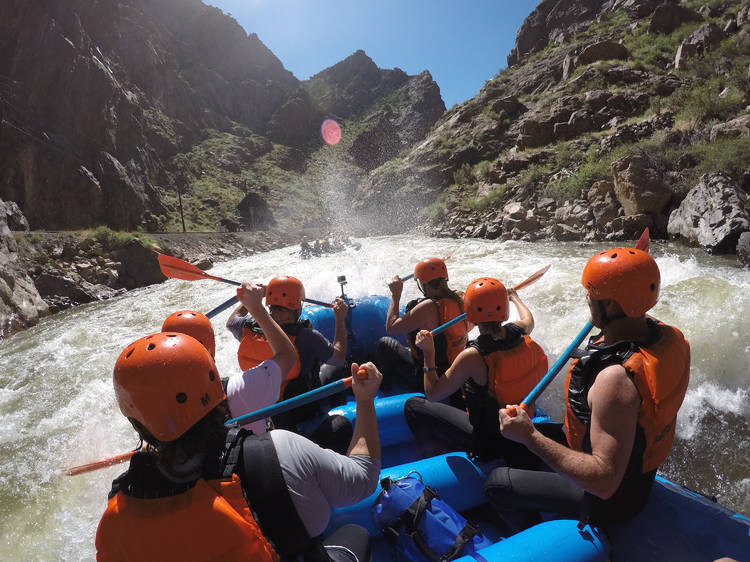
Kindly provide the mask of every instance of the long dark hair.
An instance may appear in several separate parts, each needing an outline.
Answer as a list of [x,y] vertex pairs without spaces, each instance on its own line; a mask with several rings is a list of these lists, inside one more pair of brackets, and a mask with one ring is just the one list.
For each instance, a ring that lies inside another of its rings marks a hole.
[[447,279],[443,278],[437,278],[427,283],[436,293],[438,298],[448,298],[455,301],[458,305],[461,311],[464,312],[462,295],[450,288],[447,283]]
[[215,454],[220,454],[224,447],[228,430],[224,423],[229,417],[229,412],[225,399],[178,438],[169,442],[161,442],[146,428],[137,420],[133,418],[128,418],[140,436],[150,447],[150,452],[158,457],[167,465],[171,464],[171,459],[188,457],[206,452],[210,455]]

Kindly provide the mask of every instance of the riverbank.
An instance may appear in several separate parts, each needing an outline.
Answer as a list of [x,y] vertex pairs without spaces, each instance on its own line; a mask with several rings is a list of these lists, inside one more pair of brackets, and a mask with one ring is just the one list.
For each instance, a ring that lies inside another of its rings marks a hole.
[[0,276],[0,340],[36,324],[41,317],[81,304],[111,298],[132,289],[166,281],[156,260],[159,253],[171,255],[192,263],[205,270],[211,268],[215,263],[270,250],[296,242],[298,237],[272,231],[224,233],[121,233],[103,227],[90,231],[62,232],[10,232],[7,227],[0,233],[3,243],[0,262],[3,270]]

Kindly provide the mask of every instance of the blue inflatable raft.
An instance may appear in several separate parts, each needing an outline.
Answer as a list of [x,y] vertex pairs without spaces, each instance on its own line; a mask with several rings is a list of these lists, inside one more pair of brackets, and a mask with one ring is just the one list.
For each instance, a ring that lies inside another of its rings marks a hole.
[[[725,556],[741,562],[750,562],[750,519],[727,509],[709,498],[657,476],[646,508],[632,521],[607,529],[606,535],[599,529],[567,519],[555,519],[552,513],[543,523],[511,536],[505,536],[489,522],[477,521],[485,534],[496,542],[478,552],[481,558],[464,557],[459,560],[535,561],[540,560],[580,561],[618,560],[627,561],[713,561]],[[403,416],[403,405],[411,394],[377,398],[376,405],[383,463],[381,477],[399,478],[416,471],[425,483],[436,489],[442,499],[460,512],[476,508],[486,502],[483,492],[484,480],[495,465],[476,463],[460,452],[420,460],[412,434]],[[373,359],[378,338],[386,335],[384,328],[389,300],[383,296],[354,300],[347,319],[350,355],[359,362]],[[372,521],[370,511],[381,490],[379,486],[371,496],[354,505],[334,510],[328,532],[348,523],[355,523],[367,528],[373,537],[379,537],[379,531]],[[316,328],[332,340],[334,323],[331,310],[321,307],[306,307],[303,315],[311,320]],[[384,540],[374,540],[373,560],[393,560]],[[355,420],[354,404],[348,404],[330,411]]]

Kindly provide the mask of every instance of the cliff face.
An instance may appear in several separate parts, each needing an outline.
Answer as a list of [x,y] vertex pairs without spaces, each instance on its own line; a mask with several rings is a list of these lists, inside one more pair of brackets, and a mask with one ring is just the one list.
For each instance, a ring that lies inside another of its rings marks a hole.
[[33,228],[63,229],[105,224],[124,230],[149,225],[149,218],[166,212],[159,193],[175,183],[169,159],[193,145],[207,128],[224,130],[236,122],[273,139],[289,141],[287,120],[280,114],[285,103],[301,96],[308,109],[306,117],[311,120],[315,115],[298,82],[255,36],[247,37],[241,27],[222,13],[195,0],[113,1],[42,0],[38,2],[6,1],[0,26],[0,68],[3,98],[3,127],[0,142],[0,164],[6,172],[0,180],[0,197],[19,203]]
[[[392,232],[424,225],[427,233],[442,236],[464,236],[534,240],[548,238],[560,240],[633,239],[647,226],[655,238],[679,237],[713,252],[737,252],[742,233],[750,230],[746,192],[750,189],[750,115],[750,6],[740,0],[705,6],[699,1],[628,0],[568,2],[543,0],[522,25],[507,68],[485,84],[477,96],[445,113],[419,143],[369,173],[358,185],[353,201],[364,218],[359,223],[372,232]],[[390,209],[388,222],[382,221],[383,207]]]
[[[283,229],[316,212],[320,202],[304,196],[299,206],[291,208],[275,203],[298,195],[309,160],[321,145],[318,128],[326,113],[344,121],[367,120],[363,136],[352,149],[357,168],[369,170],[422,137],[444,110],[439,90],[428,74],[412,78],[399,70],[381,70],[361,50],[302,85],[254,34],[249,35],[231,18],[197,0],[7,0],[0,23],[0,165],[5,172],[0,179],[0,198],[18,203],[33,229],[70,229],[106,225],[116,229],[166,230],[180,228],[177,194],[181,190],[189,229],[245,229],[277,225]],[[376,155],[369,154],[374,141],[391,148]],[[268,216],[261,226],[251,218],[259,214]]]

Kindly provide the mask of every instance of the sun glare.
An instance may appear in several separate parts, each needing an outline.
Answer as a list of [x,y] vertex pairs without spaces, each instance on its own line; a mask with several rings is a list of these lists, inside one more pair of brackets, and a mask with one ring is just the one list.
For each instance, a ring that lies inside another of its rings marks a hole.
[[334,119],[326,118],[321,125],[321,136],[326,143],[330,145],[335,145],[341,140],[342,134],[340,125]]

